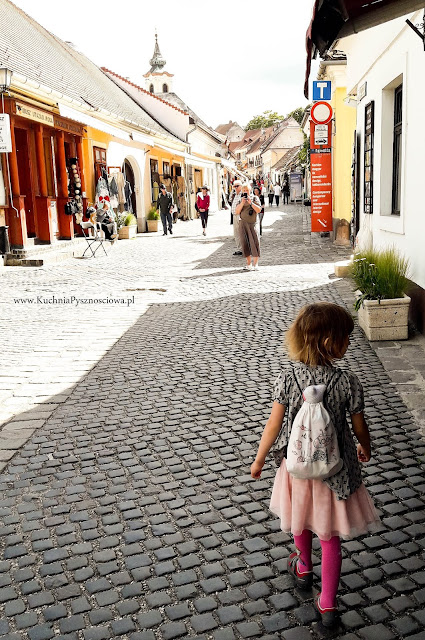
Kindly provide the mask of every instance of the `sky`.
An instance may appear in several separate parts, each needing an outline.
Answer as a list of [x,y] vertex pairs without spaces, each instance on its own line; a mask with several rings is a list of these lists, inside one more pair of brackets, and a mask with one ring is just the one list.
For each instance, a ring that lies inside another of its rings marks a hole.
[[164,70],[174,74],[174,91],[212,128],[232,120],[244,127],[251,118],[269,109],[284,116],[295,108],[308,104],[303,95],[305,64],[305,33],[310,22],[313,0],[299,0],[295,3],[282,0],[270,0],[266,3],[250,0],[231,3],[226,0],[162,0],[156,3],[151,0],[72,0],[13,0],[16,4],[44,27],[63,40],[72,42],[78,50],[98,65],[103,66],[145,87],[143,75],[149,68],[149,61],[153,54],[156,29],[161,52],[167,63]]

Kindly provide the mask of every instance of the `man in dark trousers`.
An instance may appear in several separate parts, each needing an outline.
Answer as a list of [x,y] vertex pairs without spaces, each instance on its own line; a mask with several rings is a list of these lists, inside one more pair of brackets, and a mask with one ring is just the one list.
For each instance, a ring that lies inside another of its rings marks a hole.
[[166,191],[166,188],[164,184],[161,184],[160,189],[160,194],[158,198],[158,207],[160,211],[160,215],[163,228],[163,235],[167,235],[167,226],[170,234],[172,234],[173,221],[172,216],[173,203],[172,194]]

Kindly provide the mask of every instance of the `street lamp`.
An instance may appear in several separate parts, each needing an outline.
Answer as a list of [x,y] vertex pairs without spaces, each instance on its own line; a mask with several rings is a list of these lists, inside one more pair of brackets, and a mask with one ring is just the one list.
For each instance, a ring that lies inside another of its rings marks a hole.
[[0,67],[0,93],[3,93],[7,91],[11,85],[12,71],[4,67]]

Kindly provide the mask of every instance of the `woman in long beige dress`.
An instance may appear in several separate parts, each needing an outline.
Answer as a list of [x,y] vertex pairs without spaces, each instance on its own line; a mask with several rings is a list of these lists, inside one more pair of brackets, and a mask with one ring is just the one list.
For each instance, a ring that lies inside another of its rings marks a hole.
[[251,196],[249,185],[243,185],[241,194],[242,196],[240,204],[236,208],[235,213],[240,217],[239,228],[242,250],[246,260],[245,270],[258,270],[258,263],[260,255],[260,248],[258,236],[256,229],[256,223],[257,217],[261,210],[261,204],[258,196]]

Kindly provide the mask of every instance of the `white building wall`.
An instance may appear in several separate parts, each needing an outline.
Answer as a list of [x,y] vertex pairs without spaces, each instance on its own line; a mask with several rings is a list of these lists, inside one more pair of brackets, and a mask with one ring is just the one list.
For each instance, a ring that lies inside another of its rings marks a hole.
[[[425,134],[424,119],[425,87],[423,82],[425,55],[421,40],[402,20],[397,20],[399,35],[394,38],[394,24],[383,25],[358,36],[349,38],[349,46],[345,47],[345,40],[340,45],[348,54],[348,70],[352,84],[358,87],[367,82],[367,94],[357,105],[357,129],[361,137],[360,172],[360,242],[364,245],[372,242],[375,247],[394,246],[411,260],[411,279],[425,289],[425,219],[423,197]],[[392,191],[393,129],[394,107],[394,90],[402,81],[403,85],[401,204],[400,215],[391,215]],[[365,107],[372,99],[374,103],[374,150],[373,215],[364,214],[364,184],[363,165],[364,143],[364,121]],[[370,61],[365,74],[355,76],[352,70],[361,68],[356,61],[365,54],[364,37],[367,33],[367,43],[373,43],[375,61]],[[412,19],[413,24],[422,16],[420,11]]]

